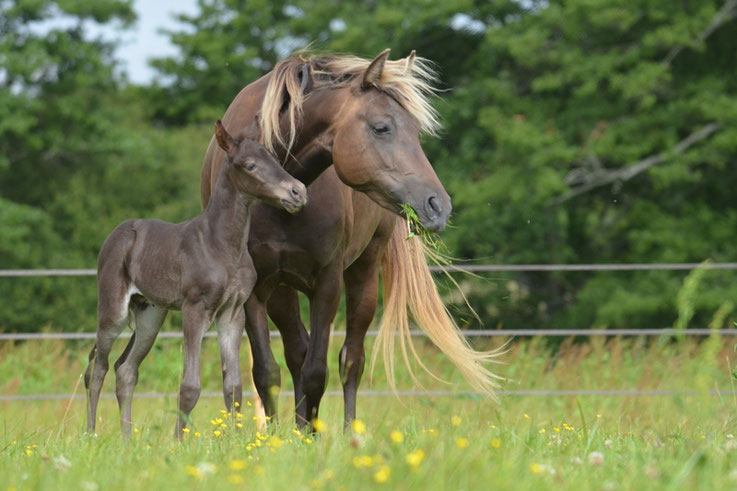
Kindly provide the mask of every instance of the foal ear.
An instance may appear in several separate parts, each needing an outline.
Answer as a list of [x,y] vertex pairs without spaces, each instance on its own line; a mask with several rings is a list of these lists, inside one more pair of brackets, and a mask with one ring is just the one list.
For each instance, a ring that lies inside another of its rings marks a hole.
[[415,50],[412,50],[410,54],[407,58],[405,64],[404,71],[405,73],[410,72],[414,63],[416,52]]
[[236,145],[234,140],[224,127],[220,119],[216,121],[215,128],[215,134],[217,142],[221,149],[228,153],[235,149]]
[[362,81],[362,88],[368,88],[372,86],[377,85],[380,80],[382,72],[390,51],[390,49],[386,49],[375,58],[367,68]]

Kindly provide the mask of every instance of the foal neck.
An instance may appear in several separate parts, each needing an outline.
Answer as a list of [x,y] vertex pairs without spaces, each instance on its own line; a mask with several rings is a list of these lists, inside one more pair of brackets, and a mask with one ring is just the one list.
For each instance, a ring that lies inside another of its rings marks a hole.
[[226,161],[222,167],[206,209],[203,214],[203,218],[209,229],[209,235],[215,239],[213,243],[219,248],[224,248],[236,255],[240,255],[246,247],[247,242],[249,219],[249,208],[254,199],[239,189],[235,182],[234,173],[238,171],[233,165]]

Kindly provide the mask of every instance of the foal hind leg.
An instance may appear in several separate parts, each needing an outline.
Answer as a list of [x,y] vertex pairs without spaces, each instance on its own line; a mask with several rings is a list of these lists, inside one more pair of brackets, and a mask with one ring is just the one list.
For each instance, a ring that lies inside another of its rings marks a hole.
[[285,286],[281,286],[274,291],[267,304],[267,308],[269,316],[275,324],[281,334],[284,347],[285,359],[293,380],[294,388],[296,422],[304,425],[307,421],[305,398],[301,382],[301,370],[304,363],[309,343],[309,336],[304,325],[301,320],[298,293],[295,289]]
[[109,367],[109,355],[114,341],[128,324],[129,320],[127,305],[119,305],[114,309],[109,309],[102,304],[98,309],[98,329],[96,343],[89,354],[89,364],[85,374],[85,386],[87,390],[87,433],[94,433],[95,428],[97,407],[104,379]]
[[116,376],[116,394],[120,410],[121,431],[126,438],[130,436],[131,428],[131,409],[133,392],[138,380],[138,373],[140,365],[145,357],[150,351],[167,314],[167,310],[150,304],[140,304],[133,308],[136,330],[125,351],[115,364]]

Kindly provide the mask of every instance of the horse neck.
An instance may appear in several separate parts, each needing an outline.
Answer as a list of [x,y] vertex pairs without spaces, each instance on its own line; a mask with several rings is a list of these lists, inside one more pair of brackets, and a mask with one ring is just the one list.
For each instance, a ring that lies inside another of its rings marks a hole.
[[350,97],[350,87],[344,86],[342,87],[329,87],[318,89],[305,98],[302,110],[303,116],[298,135],[291,152],[292,157],[285,166],[288,172],[307,186],[332,164],[332,143],[334,135],[335,123],[347,98]]
[[237,188],[233,175],[236,170],[227,162],[223,165],[203,216],[209,230],[209,236],[213,238],[213,244],[224,253],[230,253],[236,256],[240,256],[247,245],[249,218],[249,208],[254,198],[244,193]]

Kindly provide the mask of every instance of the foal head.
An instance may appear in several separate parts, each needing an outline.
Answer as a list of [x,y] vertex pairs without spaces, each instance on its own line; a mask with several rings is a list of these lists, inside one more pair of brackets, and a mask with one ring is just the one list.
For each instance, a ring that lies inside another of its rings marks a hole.
[[224,169],[231,168],[235,170],[233,174],[237,188],[244,194],[263,201],[273,206],[284,209],[290,213],[297,213],[307,202],[307,192],[304,184],[288,174],[274,156],[262,145],[258,141],[258,124],[255,124],[236,140],[225,129],[219,119],[215,126],[215,133],[218,144],[226,153]]

